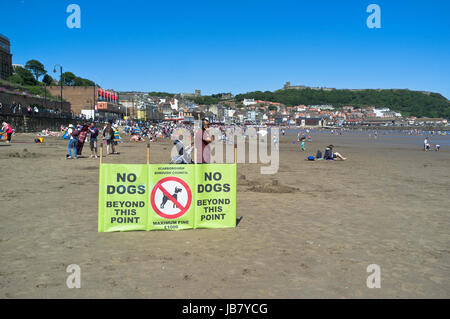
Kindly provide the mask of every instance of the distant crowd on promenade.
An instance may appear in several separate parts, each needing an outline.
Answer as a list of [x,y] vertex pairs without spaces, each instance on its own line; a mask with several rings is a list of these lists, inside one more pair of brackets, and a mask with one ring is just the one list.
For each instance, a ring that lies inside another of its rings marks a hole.
[[20,103],[13,102],[8,105],[0,102],[0,114],[5,115],[20,115],[32,117],[38,117],[36,116],[44,117],[67,118],[72,118],[72,114],[68,113],[61,112],[60,109],[56,109],[45,108],[41,106],[35,105],[23,105]]

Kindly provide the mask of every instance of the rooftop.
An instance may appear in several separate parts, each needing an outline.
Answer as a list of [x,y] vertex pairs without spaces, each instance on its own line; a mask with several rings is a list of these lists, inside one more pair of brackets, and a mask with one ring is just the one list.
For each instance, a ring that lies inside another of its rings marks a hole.
[[7,36],[6,36],[0,33],[0,38],[4,40],[8,41],[9,44],[10,40]]

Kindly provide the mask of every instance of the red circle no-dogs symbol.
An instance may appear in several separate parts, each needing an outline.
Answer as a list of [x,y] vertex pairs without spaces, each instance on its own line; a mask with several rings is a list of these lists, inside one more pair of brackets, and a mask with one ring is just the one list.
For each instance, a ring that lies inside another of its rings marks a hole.
[[151,193],[151,204],[154,211],[160,216],[166,219],[174,219],[182,216],[189,210],[192,200],[192,193],[188,183],[177,177],[165,177],[158,182],[154,187]]

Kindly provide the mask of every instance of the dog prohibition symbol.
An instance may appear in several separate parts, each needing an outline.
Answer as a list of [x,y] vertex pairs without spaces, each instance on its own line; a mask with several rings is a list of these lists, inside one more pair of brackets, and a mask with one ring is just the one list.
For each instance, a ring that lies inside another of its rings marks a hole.
[[[176,201],[177,199],[177,194],[181,192],[182,190],[181,188],[175,187],[174,194],[173,192],[172,196]],[[164,195],[161,203],[160,208],[163,209],[165,204],[166,204],[169,199],[166,195]],[[177,207],[176,206],[174,202],[173,204],[173,208]]]

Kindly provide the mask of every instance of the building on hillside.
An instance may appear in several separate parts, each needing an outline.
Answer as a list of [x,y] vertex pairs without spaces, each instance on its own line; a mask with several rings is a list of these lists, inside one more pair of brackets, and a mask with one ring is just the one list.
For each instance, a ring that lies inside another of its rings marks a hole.
[[415,124],[424,125],[447,125],[449,121],[443,118],[418,118],[414,120]]
[[325,122],[324,118],[316,117],[315,118],[309,117],[297,117],[296,120],[296,124],[300,126],[313,126],[317,127],[319,126],[323,126]]
[[246,106],[254,105],[258,103],[253,99],[244,99],[243,101],[243,105]]
[[13,73],[14,71],[15,73],[15,69],[19,67],[23,68],[25,67],[21,64],[12,64]]
[[132,93],[125,93],[119,92],[119,104],[123,106],[124,107],[125,117],[128,119],[137,119],[138,115],[137,105],[138,103],[138,98]]
[[183,113],[184,119],[184,123],[194,123],[194,121],[200,119],[204,118],[205,114],[204,112],[199,109],[201,108],[195,107],[192,107],[184,109]]
[[194,93],[180,93],[179,95],[183,98],[193,98],[200,97],[201,95],[201,90],[196,89]]
[[316,90],[331,91],[336,90],[335,88],[319,87],[311,87],[307,86],[299,85],[292,86],[290,82],[288,81],[284,84],[283,88],[284,90],[289,89],[294,89],[298,90],[309,89]]
[[231,93],[222,93],[220,98],[223,100],[228,100],[233,98],[233,94]]
[[352,106],[343,106],[342,108],[343,112],[350,112],[350,113],[354,111],[354,107]]
[[[88,119],[93,118],[101,120],[105,120],[119,119],[123,118],[124,113],[124,108],[120,106],[118,94],[112,90],[105,90],[95,86],[63,86],[63,99],[71,103],[71,111],[73,115],[78,116],[84,115]],[[60,96],[60,86],[48,86],[50,93],[54,96]]]
[[1,34],[0,35],[0,79],[4,79],[4,80],[11,76],[13,72],[12,59],[12,55],[10,52],[10,42],[9,38]]

